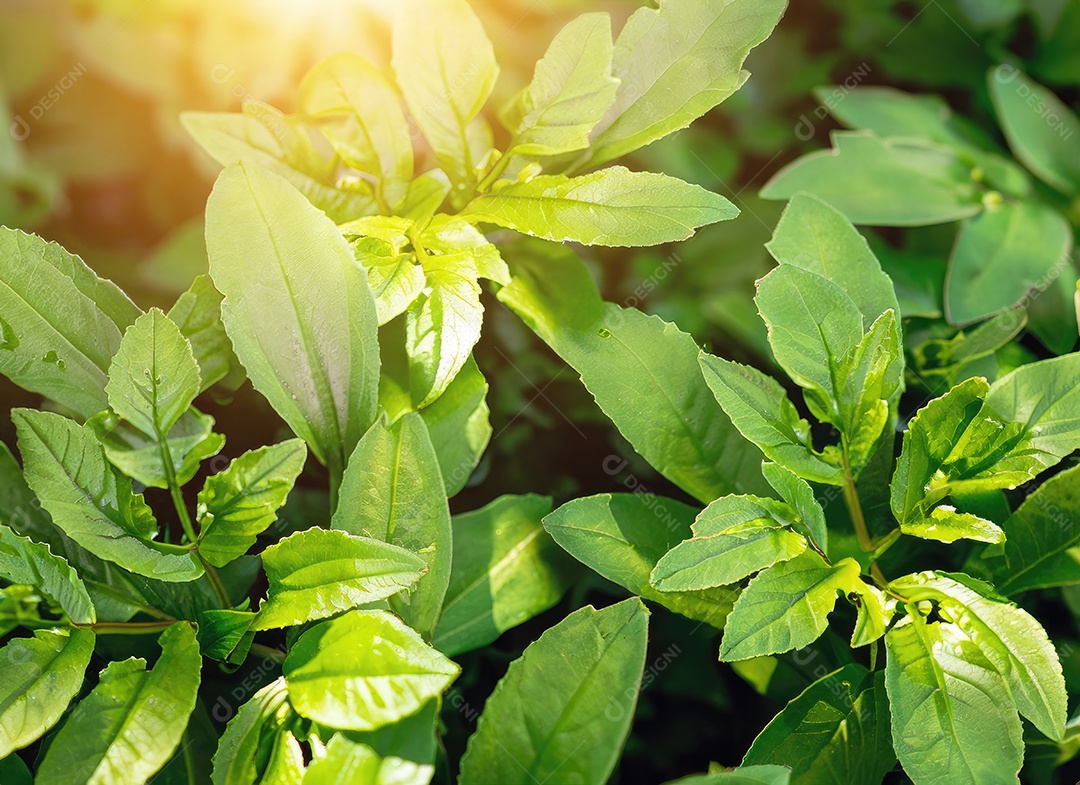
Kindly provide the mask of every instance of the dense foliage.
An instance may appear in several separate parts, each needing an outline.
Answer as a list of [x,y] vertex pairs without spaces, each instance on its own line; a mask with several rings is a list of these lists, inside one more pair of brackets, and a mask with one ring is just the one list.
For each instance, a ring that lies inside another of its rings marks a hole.
[[[221,168],[205,208],[205,269],[170,306],[145,308],[59,245],[18,229],[47,210],[47,176],[0,230],[0,373],[23,391],[11,413],[17,450],[0,450],[0,782],[21,783],[590,783],[677,780],[685,785],[1020,782],[1050,783],[1079,751],[1075,620],[1080,534],[1080,385],[1072,249],[1080,214],[1080,120],[1050,85],[1080,84],[1067,42],[1080,20],[1070,5],[997,3],[967,19],[995,60],[976,69],[985,111],[965,119],[938,96],[847,82],[823,89],[794,132],[808,147],[828,112],[844,125],[829,151],[810,151],[773,173],[761,197],[787,203],[766,227],[769,202],[718,194],[722,179],[696,152],[725,141],[703,116],[746,84],[745,60],[782,19],[785,0],[669,0],[634,11],[615,35],[609,13],[587,12],[560,28],[521,91],[496,102],[496,47],[467,0],[413,0],[393,23],[388,69],[348,51],[320,60],[296,86],[292,113],[246,96],[241,112],[185,112],[180,123]],[[620,252],[651,273],[621,304],[604,299],[613,282],[593,275],[614,248],[666,246],[740,214],[763,226],[729,233],[755,253],[710,264],[742,271],[721,288],[686,280],[728,224],[679,245],[692,265]],[[545,424],[516,425],[522,394],[546,400],[565,428],[606,429],[599,468],[613,489],[598,493],[532,438]],[[229,395],[273,418],[225,459]],[[727,343],[707,350],[673,323],[636,308],[656,290],[659,310],[719,327]],[[867,17],[876,36],[926,24],[881,7]],[[1022,64],[1009,47],[1034,19],[1038,54]],[[758,145],[753,124],[732,133],[749,159]],[[941,87],[915,68],[898,78],[915,88]],[[577,376],[565,413],[548,400]],[[894,73],[910,61],[882,50],[880,66]]]

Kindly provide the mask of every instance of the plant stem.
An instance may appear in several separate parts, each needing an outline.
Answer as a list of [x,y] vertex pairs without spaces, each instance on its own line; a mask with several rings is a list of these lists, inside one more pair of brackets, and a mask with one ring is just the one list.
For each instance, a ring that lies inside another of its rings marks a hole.
[[227,609],[232,607],[232,603],[224,586],[214,567],[208,563],[196,549],[195,553],[204,569],[219,604],[222,609]]
[[69,625],[75,629],[83,629],[92,631],[98,634],[155,634],[175,624],[177,620],[169,621],[141,622],[102,622],[90,624],[75,624]]
[[843,458],[845,478],[843,489],[843,495],[859,544],[863,551],[871,552],[875,549],[870,537],[848,460],[847,451],[845,446]]
[[496,162],[489,174],[478,184],[476,190],[480,192],[486,192],[498,179],[505,171],[512,159],[513,145]]
[[159,444],[165,478],[171,497],[185,535],[192,544],[198,540],[179,485],[171,456],[171,452],[168,444],[167,437],[158,431],[157,436]]
[[278,649],[267,646],[261,644],[253,643],[250,647],[249,651],[256,656],[279,663],[283,663],[286,658],[286,654]]

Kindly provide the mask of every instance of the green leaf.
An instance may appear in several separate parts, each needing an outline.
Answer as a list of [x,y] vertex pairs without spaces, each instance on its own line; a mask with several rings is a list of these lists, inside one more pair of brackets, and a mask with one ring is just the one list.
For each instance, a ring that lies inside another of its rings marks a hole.
[[426,566],[423,559],[409,551],[381,541],[354,536],[344,532],[314,528],[295,534],[265,549],[261,555],[269,586],[267,599],[261,605],[253,627],[258,630],[294,626],[335,615],[364,604],[383,599],[410,587],[418,580]]
[[504,286],[510,284],[510,273],[498,247],[493,243],[469,221],[456,215],[439,214],[433,217],[420,234],[422,244],[427,251],[447,255],[465,253],[473,257],[479,276],[495,281]]
[[492,432],[486,398],[489,386],[474,359],[470,358],[463,366],[443,394],[432,404],[424,408],[420,413],[426,425],[442,473],[447,497],[452,497],[464,488],[488,445]]
[[375,198],[369,190],[344,190],[338,188],[335,170],[340,163],[336,160],[327,161],[313,149],[308,139],[284,117],[259,102],[249,100],[245,102],[245,114],[185,112],[179,117],[184,128],[211,157],[225,168],[244,162],[286,179],[313,205],[324,212],[335,222],[343,222],[375,211]]
[[307,456],[307,450],[302,440],[295,439],[250,451],[233,460],[225,470],[208,478],[198,496],[197,517],[200,528],[198,547],[203,558],[216,567],[221,567],[245,553],[256,542],[256,537],[274,523],[277,512],[282,506],[304,466]]
[[736,583],[748,576],[775,564],[796,557],[807,548],[805,537],[785,527],[786,522],[794,518],[794,511],[775,501],[751,496],[728,496],[715,501],[699,514],[693,526],[695,536],[679,544],[660,559],[651,573],[651,584],[660,591],[693,591]]
[[725,629],[720,652],[721,660],[730,661],[799,649],[813,642],[826,630],[827,616],[833,609],[838,591],[846,594],[859,588],[859,565],[852,559],[848,558],[830,566],[816,552],[808,551],[799,556],[763,571],[752,580],[736,602]]
[[227,609],[210,609],[198,614],[198,630],[197,635],[203,655],[212,659],[233,664],[241,664],[246,658],[254,637],[254,631],[251,627],[256,614],[252,612]]
[[74,630],[69,633],[39,630],[30,638],[15,638],[0,649],[0,670],[5,674],[0,689],[0,758],[29,745],[41,737],[64,715],[71,700],[79,691],[94,648],[95,636],[90,631]]
[[805,479],[835,485],[843,484],[842,470],[812,448],[809,422],[802,419],[778,382],[756,369],[701,352],[699,360],[704,379],[725,412],[742,435],[757,446],[767,457]]
[[301,85],[301,108],[307,116],[317,121],[320,129],[343,161],[349,166],[374,178],[376,198],[386,213],[397,210],[404,201],[413,172],[413,151],[409,128],[401,108],[401,99],[392,83],[374,66],[364,58],[349,52],[340,52],[324,60],[307,73]]
[[708,774],[686,777],[667,783],[667,785],[791,785],[791,770],[786,766],[763,765],[759,766],[741,766],[737,768]]
[[727,199],[695,185],[661,174],[630,171],[620,165],[573,178],[562,175],[540,175],[528,180],[500,181],[489,194],[478,196],[461,213],[471,221],[494,224],[556,242],[574,241],[587,245],[614,246],[646,246],[688,239],[698,227],[734,218],[739,212]]
[[909,425],[892,485],[892,510],[902,525],[918,525],[942,499],[951,494],[1015,487],[1034,477],[1080,447],[1080,418],[1075,414],[1080,406],[1080,354],[1072,354],[1019,367],[990,386],[981,378],[968,379],[922,409]]
[[758,735],[743,761],[743,765],[778,764],[791,767],[792,785],[878,785],[895,764],[896,758],[891,745],[888,705],[883,674],[869,672],[860,665],[850,664],[820,678],[790,702]]
[[411,412],[392,425],[377,421],[360,442],[350,459],[340,493],[341,502],[331,522],[332,528],[397,545],[419,555],[427,566],[427,571],[408,594],[391,599],[391,607],[416,629],[429,637],[437,622],[450,577],[452,557],[451,520],[438,461],[422,418]]
[[[207,244],[213,282],[223,294],[222,320],[254,386],[336,477],[341,475],[347,457],[376,415],[379,364],[375,303],[364,272],[356,263],[351,249],[334,225],[282,179],[249,165],[237,164],[222,171],[207,204]],[[273,220],[278,215],[289,215],[289,221]]]
[[951,222],[978,214],[982,209],[978,187],[958,152],[948,148],[912,139],[882,139],[871,134],[856,132],[838,132],[833,135],[834,149],[807,154],[780,170],[762,189],[761,196],[767,199],[787,199],[799,192],[808,192],[829,203],[855,224],[914,226]]
[[819,551],[827,552],[828,534],[824,510],[815,497],[814,492],[807,482],[782,465],[774,463],[763,463],[762,472],[766,480],[787,504],[793,508],[796,516],[791,520],[794,528],[817,544]]
[[358,260],[367,270],[370,284],[375,300],[378,324],[382,326],[405,311],[417,298],[424,288],[425,280],[423,269],[417,264],[416,256],[411,253],[399,254],[382,240],[369,237],[361,237],[351,243]]
[[369,746],[352,742],[342,734],[335,734],[327,743],[323,756],[312,761],[303,777],[302,785],[339,785],[346,782],[358,785],[427,785],[431,778],[430,768],[394,757],[382,757]]
[[480,337],[484,310],[480,300],[481,291],[477,280],[480,274],[472,253],[429,255],[422,264],[426,282],[426,289],[406,311],[406,340],[413,396],[420,406],[426,406],[441,396],[467,361]]
[[106,389],[112,410],[147,435],[163,443],[174,426],[191,405],[200,389],[199,368],[190,344],[177,327],[163,312],[156,308],[139,317],[127,330],[109,369],[109,379]]
[[766,248],[779,264],[795,266],[828,279],[842,289],[863,314],[863,323],[869,325],[889,309],[899,314],[900,310],[891,280],[884,272],[865,239],[841,213],[822,200],[809,194],[800,193],[794,196],[785,209]]
[[460,785],[496,782],[512,785],[549,781],[555,775],[561,782],[606,783],[617,762],[632,721],[645,660],[649,613],[639,599],[630,599],[598,611],[589,606],[575,612],[539,637],[509,669],[489,698],[461,762]]
[[1019,712],[1026,717],[1045,735],[1056,740],[1063,739],[1068,706],[1064,680],[1056,651],[1042,626],[1026,611],[1009,602],[983,596],[970,586],[940,574],[922,573],[893,581],[889,586],[913,602],[930,599],[939,603],[939,614],[954,621],[1004,679]]
[[1075,549],[1080,542],[1080,528],[1070,524],[1080,513],[1080,466],[1076,466],[1048,480],[1026,498],[1019,508],[1006,520],[1002,527],[1006,536],[1004,550],[1000,557],[991,559],[985,551],[983,556],[992,571],[994,586],[1002,593],[1010,596],[1027,590],[1080,583],[1080,566]]
[[532,81],[503,113],[504,124],[512,131],[513,139],[507,154],[516,153],[529,156],[550,156],[583,150],[590,145],[590,133],[613,103],[619,83],[611,74],[613,49],[610,15],[604,13],[584,14],[565,26],[554,39],[543,58],[537,64]]
[[[86,424],[99,441],[109,461],[124,474],[149,487],[167,488],[168,484],[162,448],[155,436],[148,436],[128,423],[121,421],[111,411],[105,411],[89,419]],[[202,461],[217,454],[224,446],[225,436],[213,432],[215,419],[192,408],[182,416],[169,433],[166,441],[177,484],[183,486],[193,478],[200,468]]]
[[660,559],[669,551],[692,534],[691,525],[697,510],[672,499],[637,493],[633,494],[608,494],[576,499],[562,506],[543,520],[544,527],[560,547],[603,577],[650,601],[654,601],[689,618],[722,628],[737,594],[734,589],[727,587],[688,592],[657,591],[650,583],[650,576]]
[[657,8],[641,7],[630,17],[615,43],[613,74],[621,81],[615,102],[594,132],[589,165],[596,165],[612,160],[687,126],[734,93],[750,76],[741,66],[750,50],[769,36],[787,5],[783,0],[664,0]]
[[0,227],[0,346],[0,373],[28,391],[39,393],[59,403],[86,419],[109,406],[105,388],[110,361],[119,347],[124,330],[138,318],[141,312],[112,282],[98,278],[79,257],[66,253],[60,246],[16,230]]
[[862,315],[857,306],[841,288],[824,277],[792,265],[781,265],[758,282],[755,301],[769,331],[769,342],[777,361],[795,382],[809,391],[807,402],[815,416],[838,426],[843,425],[840,410],[840,367],[846,358],[854,354],[864,335]]
[[[167,315],[189,342],[200,369],[201,391],[224,379],[240,367],[221,319],[221,304],[223,297],[214,287],[209,275],[199,275],[192,283],[189,289],[180,296]],[[200,245],[204,241],[200,233]]]
[[[268,747],[278,728],[285,721],[294,716],[289,706],[286,686],[284,678],[279,678],[262,688],[249,700],[242,705],[226,726],[214,755],[212,779],[213,785],[254,785],[259,782],[267,766],[270,753]],[[214,707],[232,708],[226,703],[219,703]]]
[[1016,783],[1023,756],[1022,728],[1005,681],[982,653],[955,625],[927,622],[916,614],[886,633],[886,685],[890,705],[893,745],[905,771],[916,785],[939,782],[943,772],[948,772],[950,785],[980,785],[987,782]]
[[32,785],[32,775],[24,762],[15,754],[11,754],[0,760],[0,778],[8,785]]
[[636,451],[664,476],[705,504],[727,493],[764,491],[760,475],[761,453],[746,442],[715,403],[698,366],[698,348],[693,338],[670,324],[640,311],[603,303],[587,270],[572,252],[559,248],[532,251],[536,244],[529,243],[527,252],[514,256],[519,265],[513,283],[499,292],[499,299],[511,307],[560,357],[579,373],[598,404]]
[[492,643],[503,632],[524,622],[558,602],[568,585],[570,572],[564,552],[557,547],[543,527],[542,520],[552,509],[550,496],[501,496],[484,508],[453,517],[454,555],[449,585],[438,625],[432,639],[433,645],[451,657]]
[[395,722],[416,712],[429,700],[441,694],[460,673],[459,667],[426,644],[416,632],[390,613],[383,611],[356,611],[331,621],[321,623],[301,635],[287,657],[283,667],[290,703],[299,714],[337,729],[370,730]]
[[498,72],[492,45],[476,15],[465,0],[411,0],[398,15],[393,28],[393,69],[413,118],[436,154],[442,167],[455,185],[470,185],[475,182],[475,169],[479,162],[470,125],[478,116],[492,91]]
[[76,624],[93,624],[96,620],[95,610],[85,586],[76,571],[62,558],[53,554],[48,545],[34,542],[17,534],[6,526],[0,524],[0,576],[11,583],[33,586],[48,596],[60,606],[70,621]]
[[159,639],[163,654],[149,672],[145,660],[134,658],[110,663],[102,673],[98,685],[77,706],[54,739],[38,771],[36,781],[44,785],[108,785],[115,782],[146,783],[168,761],[181,741],[190,715],[195,705],[200,678],[201,659],[193,628],[184,622],[169,626]]
[[1080,118],[1050,90],[1028,78],[1014,66],[1003,64],[990,70],[987,75],[990,94],[1004,133],[1011,149],[1018,159],[1042,180],[1063,193],[1074,194],[1080,191],[1080,164],[1072,138],[1080,135]]
[[1006,536],[1002,529],[992,522],[969,513],[958,512],[954,507],[942,504],[931,510],[924,519],[901,523],[902,533],[926,539],[949,543],[962,539],[968,539],[982,542],[998,544],[1005,541]]
[[157,532],[153,514],[141,495],[133,493],[131,480],[115,471],[106,461],[105,453],[89,430],[60,415],[17,408],[12,414],[18,434],[20,451],[24,459],[27,482],[57,525],[73,540],[94,554],[134,572],[164,581],[180,582],[193,580],[204,573],[196,557],[186,548],[154,542],[146,539]]
[[1052,208],[1036,202],[1006,202],[995,209],[989,210],[963,224],[951,255],[944,291],[946,316],[950,323],[960,325],[973,322],[1024,302],[1032,291],[1042,292],[1061,273],[1072,247],[1072,237],[1068,222]]

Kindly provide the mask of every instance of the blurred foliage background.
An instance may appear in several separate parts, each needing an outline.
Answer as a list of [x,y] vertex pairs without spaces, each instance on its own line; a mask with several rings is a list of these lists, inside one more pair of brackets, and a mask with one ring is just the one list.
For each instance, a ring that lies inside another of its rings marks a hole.
[[[178,123],[184,110],[236,111],[249,99],[292,112],[303,74],[326,55],[348,49],[386,66],[394,0],[0,0],[0,222],[56,240],[127,290],[141,306],[168,306],[206,266],[201,215],[217,169],[202,155]],[[915,93],[936,93],[1005,149],[986,84],[987,69],[1001,62],[1016,64],[1074,110],[1080,105],[1080,0],[795,0],[777,30],[749,59],[750,81],[733,97],[693,127],[641,151],[628,165],[672,174],[724,194],[742,210],[740,218],[705,229],[687,243],[635,252],[619,249],[589,251],[586,257],[608,299],[661,315],[719,354],[766,367],[772,362],[752,300],[754,282],[773,266],[764,247],[784,205],[757,197],[768,178],[804,153],[829,146],[829,134],[841,126],[827,113],[839,94],[819,86],[888,86]],[[477,360],[489,381],[494,439],[468,490],[454,499],[455,512],[477,507],[502,493],[545,492],[560,502],[583,494],[637,489],[682,496],[643,463],[603,417],[577,379],[491,296]],[[618,781],[649,783],[717,761],[733,766],[756,732],[802,687],[851,656],[845,644],[832,647],[827,636],[809,656],[781,658],[771,673],[735,672],[716,663],[715,631],[683,629],[690,623],[656,610],[648,681]],[[1050,307],[1061,333],[1033,335],[1020,324],[975,351],[968,344],[975,329],[953,327],[942,319],[941,288],[957,229],[949,225],[864,230],[911,306],[907,351],[924,378],[974,372],[991,376],[1022,361],[1074,349],[1077,331],[1070,301],[1077,270],[1068,268],[1041,307]],[[582,11],[608,10],[617,26],[641,3],[630,0],[474,0],[503,67],[496,93],[508,98],[524,85],[555,32]],[[480,674],[447,703],[448,745],[462,744],[492,684],[530,640],[593,592],[614,593],[614,587],[583,583],[558,607],[476,654],[465,673]],[[277,440],[284,427],[251,388],[220,387],[207,407],[228,437],[230,455]],[[1080,642],[1062,649],[1070,692],[1080,691]],[[321,515],[318,495],[300,492],[285,514],[307,519]],[[1068,614],[1056,619],[1055,640],[1080,641],[1077,622]],[[0,392],[11,406],[39,403],[6,385]],[[1054,782],[1036,759],[1028,765],[1034,781]],[[1072,233],[1080,222],[1080,200],[1072,205]],[[12,442],[10,423],[1,423],[0,436]]]

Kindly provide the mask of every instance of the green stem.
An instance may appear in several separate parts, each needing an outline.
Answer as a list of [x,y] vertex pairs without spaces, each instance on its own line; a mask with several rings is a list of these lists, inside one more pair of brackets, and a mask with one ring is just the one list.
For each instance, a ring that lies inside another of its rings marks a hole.
[[222,609],[227,609],[232,607],[231,600],[214,567],[208,563],[196,549],[195,553],[204,569],[219,604]]
[[866,552],[871,552],[875,549],[868,530],[848,460],[846,445],[843,451],[844,482],[843,495],[861,549]]
[[185,535],[191,543],[195,543],[197,539],[193,524],[180,488],[172,460],[167,438],[158,431],[157,434],[166,482],[175,508]]
[[261,644],[253,643],[250,647],[249,651],[256,656],[279,663],[284,663],[286,658],[286,654],[278,649],[267,646]]
[[99,634],[155,634],[178,622],[175,620],[170,621],[140,622],[104,622],[89,624],[71,624],[71,628],[89,630]]
[[479,183],[476,190],[482,193],[487,191],[498,179],[505,171],[512,159],[513,146],[512,144],[505,154],[501,156],[487,176]]
[[136,602],[129,596],[107,585],[94,581],[86,581],[87,585],[92,585],[98,594],[106,594],[111,596],[118,601],[124,604],[137,609],[140,612],[158,619],[171,622],[177,619],[153,607]]

